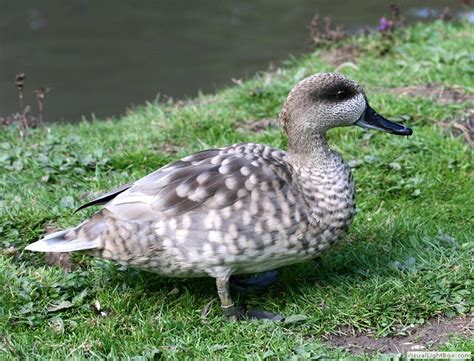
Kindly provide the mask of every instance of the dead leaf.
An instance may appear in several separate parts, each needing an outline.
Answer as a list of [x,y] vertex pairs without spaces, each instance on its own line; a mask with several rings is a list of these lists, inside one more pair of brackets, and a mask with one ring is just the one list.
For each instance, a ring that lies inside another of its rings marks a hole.
[[209,303],[208,302],[202,311],[201,314],[201,320],[205,320],[207,317],[210,311],[211,307],[215,300],[211,300]]

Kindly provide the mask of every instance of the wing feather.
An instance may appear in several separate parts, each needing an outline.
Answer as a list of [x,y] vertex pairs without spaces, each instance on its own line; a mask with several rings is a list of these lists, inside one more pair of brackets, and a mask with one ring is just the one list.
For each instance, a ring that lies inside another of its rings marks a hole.
[[75,213],[83,209],[94,205],[98,205],[105,204],[114,198],[119,194],[125,191],[130,188],[135,184],[133,183],[128,183],[117,188],[98,197],[93,200],[86,203],[77,208],[74,212]]
[[176,216],[189,212],[200,212],[213,209],[218,210],[231,205],[240,200],[251,197],[252,190],[257,189],[264,192],[280,189],[291,182],[292,173],[285,159],[285,153],[266,146],[259,147],[251,143],[243,143],[224,148],[209,150],[197,153],[162,168],[139,180],[130,188],[119,194],[106,205],[107,209],[120,219],[133,220],[157,220],[164,217]]

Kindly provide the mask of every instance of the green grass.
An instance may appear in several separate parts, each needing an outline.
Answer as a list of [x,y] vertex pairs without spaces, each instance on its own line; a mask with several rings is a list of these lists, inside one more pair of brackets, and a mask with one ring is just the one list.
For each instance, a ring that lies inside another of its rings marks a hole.
[[[279,129],[271,129],[258,133],[238,131],[244,120],[276,117],[289,90],[304,75],[334,69],[320,59],[320,51],[289,61],[282,70],[271,74],[262,73],[242,84],[210,96],[202,96],[184,105],[154,103],[135,109],[121,119],[52,125],[34,131],[22,142],[15,128],[3,128],[0,137],[0,285],[0,358],[126,357],[221,358],[341,358],[349,355],[343,350],[332,348],[322,341],[321,336],[345,325],[378,336],[397,335],[409,324],[422,325],[430,318],[440,316],[472,316],[474,301],[473,238],[474,192],[472,148],[440,127],[439,122],[448,123],[465,113],[471,104],[439,104],[422,94],[408,97],[382,91],[380,87],[420,85],[432,82],[458,87],[468,94],[474,93],[474,59],[468,49],[474,48],[473,25],[436,23],[420,24],[397,33],[388,55],[380,56],[377,49],[384,40],[376,36],[348,40],[361,48],[356,69],[345,67],[341,71],[365,86],[371,105],[385,116],[405,120],[415,131],[409,139],[352,128],[337,129],[329,132],[331,143],[354,167],[359,212],[345,241],[321,259],[284,268],[279,281],[262,295],[235,295],[239,303],[291,316],[302,315],[287,323],[250,322],[226,323],[222,319],[213,279],[177,280],[122,267],[107,261],[76,255],[77,269],[67,274],[58,268],[46,266],[41,255],[21,251],[27,244],[41,237],[45,225],[67,227],[75,225],[94,210],[72,213],[84,192],[101,192],[138,178],[171,161],[201,149],[243,141],[257,141],[284,148],[287,141]],[[474,342],[458,336],[443,347],[447,350],[474,350]],[[214,299],[207,320],[200,320],[201,310]],[[99,314],[93,306],[97,300],[107,315]]]

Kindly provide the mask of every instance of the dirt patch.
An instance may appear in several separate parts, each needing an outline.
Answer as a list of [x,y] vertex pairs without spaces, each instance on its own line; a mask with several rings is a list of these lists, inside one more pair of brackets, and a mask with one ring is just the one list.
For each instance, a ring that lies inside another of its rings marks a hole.
[[371,335],[362,333],[355,333],[353,329],[346,327],[341,329],[334,334],[327,335],[323,338],[332,346],[342,347],[347,351],[354,354],[369,353],[405,353],[408,351],[433,350],[439,345],[447,342],[451,335],[474,337],[474,320],[470,317],[452,319],[444,318],[428,321],[424,326],[410,327],[405,330],[406,335],[402,336],[374,338]]
[[258,133],[262,131],[267,129],[278,128],[279,126],[279,120],[275,118],[263,118],[265,119],[257,120],[247,120],[243,122],[241,122],[236,129],[242,132],[253,132]]
[[465,93],[463,89],[459,87],[452,87],[437,83],[427,83],[429,84],[412,86],[400,87],[385,89],[388,92],[405,96],[426,97],[432,99],[441,104],[453,104],[467,102],[474,102],[474,95]]
[[361,50],[356,46],[351,44],[338,48],[334,48],[324,51],[321,55],[321,59],[330,65],[339,70],[344,64],[355,66],[356,62],[356,58]]

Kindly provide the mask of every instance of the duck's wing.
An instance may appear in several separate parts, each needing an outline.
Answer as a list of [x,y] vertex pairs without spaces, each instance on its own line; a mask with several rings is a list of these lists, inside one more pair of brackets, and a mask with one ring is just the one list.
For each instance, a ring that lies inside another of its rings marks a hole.
[[286,160],[286,153],[264,145],[249,143],[243,143],[224,148],[201,151],[160,169],[137,181],[128,189],[123,191],[110,200],[104,207],[119,219],[126,220],[154,221],[166,217],[178,216],[188,212],[198,212],[221,209],[231,205],[241,199],[250,197],[253,191],[273,193],[291,182],[292,172]]
[[[131,182],[120,186],[84,204],[77,208],[74,212],[75,213],[81,210],[94,205],[102,205],[107,203],[116,197],[116,196],[134,186],[137,182]],[[189,164],[180,159],[180,161],[173,163],[162,168],[154,173],[160,173],[160,171],[168,168],[172,169],[176,169]],[[211,150],[207,151],[204,151],[196,153],[193,156],[198,160],[205,155],[207,156],[209,151],[211,152],[215,150]]]
[[[53,234],[28,246],[27,250],[45,252],[67,252],[103,248],[101,236],[109,227],[110,218],[127,221],[156,221],[168,218],[169,223],[176,221],[175,217],[186,214],[194,214],[199,217],[209,212],[228,209],[240,201],[240,206],[255,213],[261,211],[259,204],[264,205],[270,198],[276,206],[284,201],[281,197],[291,184],[292,170],[286,161],[286,153],[266,146],[250,143],[243,143],[224,148],[208,150],[197,153],[164,167],[135,182],[118,188],[88,203],[80,208],[109,201],[102,210],[75,228]],[[207,238],[208,234],[200,229],[193,229],[194,242]]]

